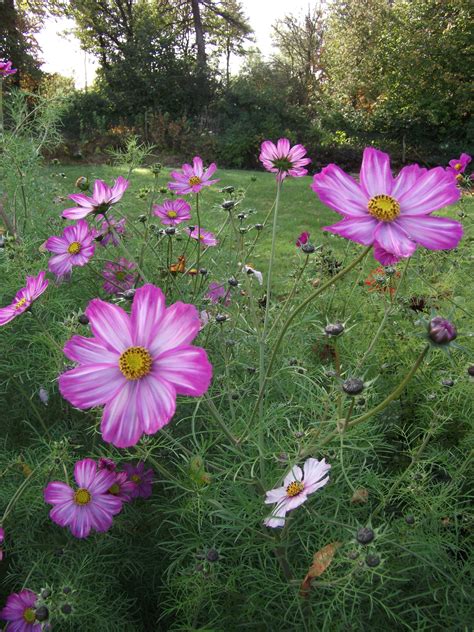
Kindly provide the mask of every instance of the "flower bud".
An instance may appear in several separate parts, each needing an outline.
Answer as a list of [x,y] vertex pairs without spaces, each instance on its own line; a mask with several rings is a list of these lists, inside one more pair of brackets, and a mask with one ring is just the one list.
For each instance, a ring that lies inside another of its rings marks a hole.
[[236,202],[232,200],[228,200],[221,203],[221,207],[225,210],[230,210],[235,206]]
[[367,565],[368,566],[373,568],[378,566],[380,563],[380,559],[377,555],[373,554],[370,554],[366,556],[365,561]]
[[468,367],[467,371],[470,376],[474,377],[474,365],[472,365]]
[[221,189],[221,193],[230,194],[234,193],[235,187],[230,185]]
[[405,517],[405,521],[407,523],[405,524],[412,525],[415,523],[415,517],[412,515],[408,515]]
[[210,548],[206,555],[206,559],[210,562],[217,562],[219,558],[219,554],[217,550]]
[[442,385],[446,387],[450,387],[454,386],[454,382],[452,379],[448,378],[449,379],[443,379],[441,383],[442,383]]
[[368,544],[374,540],[375,536],[375,534],[373,530],[367,527],[363,527],[358,530],[356,534],[356,540],[361,544]]
[[140,223],[145,223],[147,220],[148,219],[146,214],[142,214],[138,216],[137,221],[142,222]]
[[128,300],[132,300],[135,294],[135,292],[136,290],[132,288],[132,289],[125,290],[122,294],[124,298]]
[[67,586],[63,588],[63,593],[66,594],[70,594],[72,590],[70,587]]
[[51,590],[47,588],[46,588],[41,591],[40,596],[43,599],[47,599],[49,598],[51,594]]
[[234,277],[232,277],[228,279],[228,284],[232,287],[237,287],[238,285],[238,280]]
[[325,328],[325,333],[329,336],[338,336],[343,333],[344,329],[344,325],[341,323],[329,323]]
[[150,168],[152,172],[154,175],[158,175],[161,172],[162,168],[162,164],[158,162],[159,163],[154,163]]
[[49,399],[49,395],[47,390],[43,387],[41,387],[38,392],[38,395],[41,402],[46,406],[48,405]]
[[67,615],[71,614],[72,610],[72,606],[71,605],[66,603],[61,606],[61,611],[62,613]]
[[49,616],[49,612],[47,607],[45,606],[39,606],[35,611],[36,620],[41,621],[45,621],[47,620]]
[[169,227],[165,229],[165,234],[169,236],[175,235],[176,231],[175,227]]
[[437,316],[431,320],[428,327],[428,334],[430,339],[437,344],[442,345],[452,342],[457,336],[457,331],[455,325],[448,320],[439,316]]
[[89,319],[85,313],[81,314],[80,314],[78,318],[78,322],[82,325],[88,325],[89,323]]
[[348,378],[342,383],[342,388],[345,393],[349,395],[358,395],[363,391],[365,386],[363,380],[359,378]]
[[315,246],[310,243],[309,243],[302,245],[301,250],[306,254],[311,254],[315,252]]
[[246,218],[246,214],[241,212],[237,216],[240,221],[242,221]]
[[226,314],[217,314],[216,317],[216,322],[221,323],[225,322],[227,319],[228,318]]
[[159,193],[163,195],[168,193],[168,191],[167,187],[163,186],[159,188]]
[[258,231],[259,231],[263,230],[264,226],[262,225],[264,224],[258,223],[254,225],[254,228]]
[[208,274],[208,270],[205,268],[200,268],[199,271],[200,274],[204,276],[206,276]]
[[81,176],[77,180],[76,179],[75,186],[82,191],[85,191],[89,189],[89,180],[86,176]]

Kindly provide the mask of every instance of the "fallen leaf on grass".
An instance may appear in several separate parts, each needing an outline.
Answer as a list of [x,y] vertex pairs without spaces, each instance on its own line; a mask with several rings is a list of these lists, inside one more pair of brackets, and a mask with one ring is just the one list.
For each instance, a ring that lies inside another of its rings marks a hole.
[[341,542],[336,541],[325,546],[314,554],[312,564],[309,569],[307,574],[302,582],[300,589],[300,595],[303,597],[307,597],[311,586],[311,582],[313,578],[321,576],[324,571],[328,568],[332,561],[337,548],[341,545]]
[[364,504],[368,502],[368,498],[369,494],[367,489],[365,488],[359,488],[355,489],[351,499],[351,504]]

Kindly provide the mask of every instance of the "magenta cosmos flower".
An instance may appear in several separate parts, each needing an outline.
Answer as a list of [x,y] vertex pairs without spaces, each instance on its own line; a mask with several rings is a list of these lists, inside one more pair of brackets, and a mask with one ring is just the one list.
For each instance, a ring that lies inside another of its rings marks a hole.
[[77,203],[77,207],[66,209],[62,212],[62,217],[74,220],[82,219],[91,213],[104,214],[115,204],[122,198],[129,185],[129,181],[119,175],[112,187],[109,187],[103,180],[95,180],[93,191],[93,195],[90,197],[83,194],[72,194],[68,196],[72,200]]
[[[118,236],[124,234],[126,221],[125,217],[117,221],[113,216],[109,215],[108,217],[108,221],[103,221],[97,236],[100,244],[105,247],[111,242],[114,246],[118,246],[120,242],[120,237]],[[102,217],[98,215],[98,219]]]
[[205,171],[202,159],[196,155],[193,160],[193,166],[186,164],[182,164],[182,171],[177,171],[171,172],[171,177],[176,181],[168,183],[169,189],[179,195],[184,195],[194,193],[199,193],[204,187],[217,183],[220,179],[210,180],[217,168],[216,164],[212,163]]
[[308,243],[310,238],[310,233],[305,231],[300,234],[297,239],[295,243],[295,245],[299,248]]
[[86,538],[92,530],[103,532],[109,530],[112,525],[113,517],[121,511],[122,503],[121,499],[108,492],[116,480],[116,474],[105,469],[99,470],[95,461],[91,459],[85,459],[75,463],[74,476],[78,489],[73,489],[65,483],[57,481],[50,482],[44,490],[44,498],[46,503],[54,505],[50,513],[50,517],[54,522],[62,527],[69,526],[71,533],[78,538]]
[[299,144],[291,147],[289,139],[283,138],[278,140],[276,145],[272,142],[268,140],[264,141],[261,146],[261,152],[259,158],[266,170],[277,174],[277,180],[282,181],[286,176],[301,177],[307,175],[307,169],[303,168],[312,161],[306,157],[306,150],[304,146]]
[[130,496],[133,498],[141,497],[146,498],[150,497],[152,493],[152,486],[154,474],[153,470],[150,468],[145,471],[145,465],[142,461],[134,465],[128,463],[124,464],[124,470],[129,480],[135,486]]
[[286,476],[285,475],[283,486],[271,490],[267,492],[265,502],[267,504],[277,504],[269,517],[265,519],[264,524],[269,527],[283,527],[285,523],[285,518],[286,514],[301,505],[306,501],[308,496],[328,483],[329,479],[328,472],[331,467],[325,460],[319,461],[313,458],[308,458],[305,463],[302,471],[299,466],[294,466]]
[[449,165],[446,169],[446,171],[457,177],[459,175],[464,173],[472,158],[469,154],[463,152],[458,159],[453,159],[449,161]]
[[10,61],[0,60],[0,76],[1,78],[5,78],[16,73],[17,69],[12,68],[12,62]]
[[85,220],[81,220],[74,225],[66,227],[61,237],[52,236],[45,242],[45,248],[56,255],[49,260],[48,267],[51,272],[55,274],[59,279],[70,275],[73,266],[85,266],[94,253],[95,248],[94,241],[96,234],[96,230],[90,230],[88,224]]
[[419,244],[431,250],[451,249],[457,246],[463,234],[462,225],[449,218],[431,216],[432,212],[459,200],[460,193],[452,176],[440,167],[428,170],[415,165],[404,167],[395,179],[391,176],[389,155],[372,148],[364,149],[359,183],[334,164],[329,165],[313,178],[312,188],[324,203],[343,216],[343,220],[323,229],[366,246],[374,245],[374,257],[384,265],[393,265],[399,258],[411,256]]
[[0,326],[6,324],[27,310],[32,304],[46,289],[49,283],[47,279],[45,279],[45,272],[41,271],[36,277],[32,276],[27,276],[26,283],[26,287],[23,288],[18,292],[9,306],[0,309]]
[[172,200],[168,199],[164,201],[162,205],[154,205],[153,208],[154,215],[160,218],[162,224],[175,226],[191,218],[191,206],[183,199],[177,198],[179,199]]
[[134,287],[136,280],[136,264],[124,258],[120,258],[117,262],[107,262],[104,267],[102,274],[105,280],[102,288],[109,294],[114,295],[125,291]]
[[132,498],[136,496],[136,489],[137,485],[132,479],[131,481],[125,471],[120,472],[114,472],[115,478],[114,482],[109,489],[109,493],[117,497],[123,502],[129,502]]
[[198,227],[194,227],[193,229],[189,228],[187,229],[190,237],[196,240],[200,240],[202,245],[207,246],[216,246],[218,242],[213,233],[208,231],[203,230],[202,227],[199,231]]
[[41,632],[42,628],[42,624],[36,619],[36,612],[35,612],[37,597],[35,593],[29,590],[23,590],[18,593],[11,594],[8,598],[5,606],[0,613],[0,618],[8,622],[6,628],[6,632]]
[[227,307],[231,302],[230,293],[229,289],[226,289],[222,283],[210,282],[208,287],[208,291],[205,296],[214,304],[221,302]]
[[119,447],[128,447],[136,444],[143,434],[154,434],[171,420],[175,412],[177,394],[199,397],[208,390],[213,371],[204,349],[189,345],[200,330],[199,314],[194,306],[178,302],[166,308],[163,292],[152,284],[147,284],[136,290],[130,317],[121,307],[96,299],[92,300],[85,311],[94,337],[73,336],[64,347],[65,355],[80,366],[59,376],[59,388],[64,398],[77,408],[86,409],[104,405],[101,429],[103,439]]

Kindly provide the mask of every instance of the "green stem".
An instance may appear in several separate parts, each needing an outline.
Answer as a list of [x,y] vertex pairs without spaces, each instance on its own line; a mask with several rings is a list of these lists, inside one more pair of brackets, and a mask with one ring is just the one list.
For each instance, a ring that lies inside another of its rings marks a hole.
[[[412,378],[422,363],[431,345],[427,344],[419,355],[415,363],[400,384],[395,388],[393,392],[389,395],[379,404],[366,413],[355,419],[347,424],[347,430],[365,421],[383,410],[393,401],[398,398]],[[319,448],[324,446],[331,442],[335,437],[339,435],[339,429],[328,434],[319,444]],[[308,449],[302,453],[306,456],[313,451]],[[338,426],[346,420],[343,419],[338,421]]]
[[280,312],[272,325],[269,332],[270,337],[282,317],[286,311],[286,309],[293,297],[295,293],[300,280],[307,266],[309,259],[310,255],[306,255],[306,257],[302,267],[300,269],[299,273],[296,278],[292,288]]
[[272,354],[270,360],[264,379],[261,383],[257,401],[251,414],[248,424],[252,423],[259,408],[259,404],[264,392],[265,386],[271,372],[278,350],[290,325],[298,314],[313,300],[340,279],[342,278],[362,261],[373,247],[369,246],[345,268],[312,293],[293,310],[288,317],[273,348]]
[[0,138],[3,139],[4,127],[4,123],[3,104],[3,79],[4,78],[0,77]]

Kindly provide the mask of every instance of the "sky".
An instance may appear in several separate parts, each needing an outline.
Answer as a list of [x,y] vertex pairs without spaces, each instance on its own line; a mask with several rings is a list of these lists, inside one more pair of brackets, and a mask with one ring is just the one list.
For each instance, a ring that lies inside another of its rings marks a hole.
[[[74,79],[77,88],[83,88],[86,83],[91,84],[98,64],[92,56],[81,51],[78,40],[70,33],[66,32],[75,26],[73,22],[64,18],[58,20],[48,19],[37,38],[42,51],[43,70],[51,73],[55,72]],[[256,44],[264,55],[268,55],[271,51],[271,27],[274,22],[290,12],[295,14],[304,13],[310,4],[315,4],[309,0],[292,0],[289,4],[288,0],[241,0],[251,25],[255,32]]]

